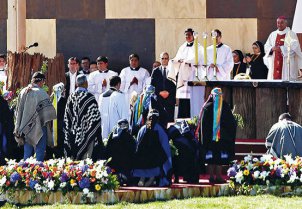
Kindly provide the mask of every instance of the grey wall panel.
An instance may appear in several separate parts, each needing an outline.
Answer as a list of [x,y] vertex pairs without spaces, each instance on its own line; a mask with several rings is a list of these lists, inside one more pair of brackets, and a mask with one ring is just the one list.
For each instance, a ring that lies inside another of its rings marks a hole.
[[5,53],[7,50],[7,20],[5,19],[0,19],[0,53]]
[[152,19],[134,19],[130,20],[124,19],[117,19],[113,20],[92,21],[84,20],[57,20],[57,53],[64,53],[65,60],[72,56],[76,56],[80,58],[84,56],[88,56],[93,59],[100,55],[108,56],[109,60],[109,68],[119,72],[124,67],[129,65],[128,58],[129,54],[134,53],[139,54],[142,67],[150,68],[155,58],[155,21]]

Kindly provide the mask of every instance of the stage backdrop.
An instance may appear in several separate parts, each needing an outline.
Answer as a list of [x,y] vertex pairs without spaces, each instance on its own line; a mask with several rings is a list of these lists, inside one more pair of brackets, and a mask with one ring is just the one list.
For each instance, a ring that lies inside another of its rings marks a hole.
[[[289,20],[289,26],[291,26],[297,0],[252,0],[248,1],[240,0],[185,0],[179,1],[167,0],[49,0],[28,0],[26,9],[27,45],[38,42],[40,47],[30,49],[28,53],[41,52],[51,58],[57,53],[64,53],[66,61],[70,56],[82,57],[87,55],[93,59],[100,55],[109,56],[110,68],[118,72],[124,67],[128,65],[128,57],[130,53],[138,53],[141,58],[141,65],[150,70],[153,61],[158,59],[160,52],[165,51],[169,52],[171,57],[175,56],[177,49],[184,41],[184,30],[190,26],[201,35],[203,31],[209,32],[216,28],[221,29],[224,43],[228,44],[233,49],[240,49],[245,52],[251,52],[251,44],[257,40],[265,42],[270,32],[276,29],[276,18],[281,15],[287,16]],[[6,35],[7,27],[6,21],[7,17],[7,0],[0,0],[0,53],[10,48],[5,44],[10,36]]]

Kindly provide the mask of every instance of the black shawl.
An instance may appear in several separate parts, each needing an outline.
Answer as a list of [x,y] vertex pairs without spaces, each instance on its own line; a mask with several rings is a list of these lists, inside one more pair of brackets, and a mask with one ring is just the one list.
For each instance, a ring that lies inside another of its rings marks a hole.
[[98,109],[98,105],[96,101],[94,96],[90,93],[82,91],[76,91],[70,95],[67,101],[64,118],[65,125],[64,129],[65,137],[64,144],[64,148],[65,156],[71,157],[75,160],[80,160],[85,154],[88,150],[90,144],[94,142],[94,147],[99,147],[99,144],[102,144],[101,135],[101,120],[100,113]]

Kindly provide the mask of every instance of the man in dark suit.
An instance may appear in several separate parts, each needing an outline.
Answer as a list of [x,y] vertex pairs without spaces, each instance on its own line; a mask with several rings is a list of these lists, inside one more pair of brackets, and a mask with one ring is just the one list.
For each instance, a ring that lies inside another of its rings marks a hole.
[[69,95],[75,91],[76,87],[76,79],[77,75],[82,74],[79,72],[80,62],[76,57],[72,57],[68,59],[68,67],[69,71],[65,73],[66,81],[65,90],[66,90],[65,94],[65,98],[68,99]]
[[167,52],[163,52],[160,56],[161,64],[162,65],[153,70],[153,72],[151,76],[151,83],[155,88],[155,92],[158,97],[158,99],[164,107],[168,114],[168,122],[173,122],[174,120],[174,115],[176,100],[176,87],[174,83],[171,80],[167,79],[167,75],[169,70],[168,61],[169,63],[169,55]]

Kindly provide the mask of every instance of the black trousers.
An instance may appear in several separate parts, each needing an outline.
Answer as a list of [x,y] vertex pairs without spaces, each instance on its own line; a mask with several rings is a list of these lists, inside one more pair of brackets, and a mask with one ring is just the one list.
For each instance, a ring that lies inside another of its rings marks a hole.
[[178,118],[190,118],[190,99],[179,99],[178,114]]

